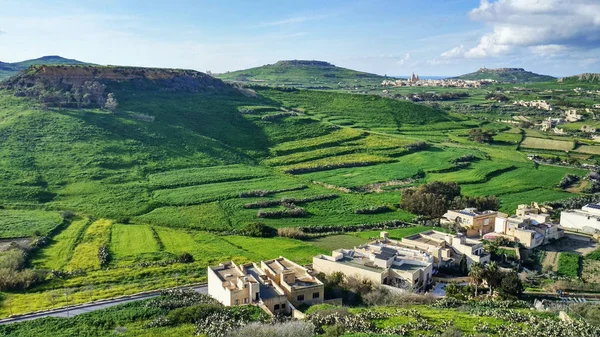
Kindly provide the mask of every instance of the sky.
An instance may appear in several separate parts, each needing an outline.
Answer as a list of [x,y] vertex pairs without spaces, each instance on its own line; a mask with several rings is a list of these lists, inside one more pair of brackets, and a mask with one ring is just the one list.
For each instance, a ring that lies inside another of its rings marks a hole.
[[218,73],[265,65],[288,59],[322,60],[344,67],[378,74],[446,76],[468,73],[480,68],[517,67],[543,74],[565,76],[588,72],[600,72],[600,0],[300,0],[225,0],[221,1],[187,0],[156,1],[152,0],[0,0],[0,62],[14,62],[49,55],[55,55],[100,64],[179,68],[185,68]]

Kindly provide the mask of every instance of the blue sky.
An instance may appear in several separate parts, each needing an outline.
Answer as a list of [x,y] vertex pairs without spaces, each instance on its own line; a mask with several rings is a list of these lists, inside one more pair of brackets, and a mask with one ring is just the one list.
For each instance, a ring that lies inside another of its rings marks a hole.
[[359,70],[390,75],[405,75],[414,72],[423,75],[455,75],[473,71],[484,65],[488,67],[522,67],[532,71],[558,76],[600,71],[600,0],[407,0],[385,1],[381,0],[275,1],[192,1],[182,0],[160,1],[95,0],[83,1],[54,1],[0,0],[0,61],[11,62],[48,55],[57,55],[102,64],[187,68],[203,71],[223,72],[268,64],[284,59],[316,59]]

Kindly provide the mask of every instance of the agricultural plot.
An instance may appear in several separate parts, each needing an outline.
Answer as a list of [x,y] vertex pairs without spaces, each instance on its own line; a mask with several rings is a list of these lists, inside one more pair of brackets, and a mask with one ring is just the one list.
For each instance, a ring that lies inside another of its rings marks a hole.
[[192,229],[205,230],[227,230],[231,228],[229,218],[220,205],[220,202],[209,203],[191,206],[171,207],[165,207],[157,208],[146,214],[136,217],[136,222],[171,227]]
[[313,150],[302,152],[298,152],[290,154],[267,159],[263,163],[270,166],[275,166],[288,165],[300,163],[313,160],[325,158],[333,156],[339,156],[352,153],[357,152],[358,148],[351,146],[334,146],[326,148]]
[[292,188],[300,186],[298,182],[292,178],[281,176],[262,178],[248,180],[209,184],[169,189],[162,189],[154,192],[153,200],[158,203],[163,205],[178,206],[191,205],[239,197],[240,193],[257,190],[275,190]]
[[148,180],[152,188],[156,188],[173,187],[195,185],[229,181],[240,180],[264,177],[270,175],[270,170],[260,166],[238,165],[228,165],[226,166],[220,166],[193,168],[175,170],[148,175]]
[[66,267],[67,270],[74,270],[78,269],[91,270],[100,269],[100,262],[98,256],[98,252],[101,246],[108,246],[111,236],[112,221],[102,219],[104,220],[97,220],[88,227],[83,236],[80,243],[76,247],[73,253],[73,255]]
[[261,259],[269,259],[276,258],[280,256],[284,256],[295,262],[302,264],[310,263],[313,256],[324,253],[328,253],[327,251],[318,247],[309,244],[302,241],[278,237],[268,239],[238,236],[227,236],[222,239],[245,251],[251,252]]
[[271,152],[275,155],[281,155],[309,150],[327,146],[338,145],[344,142],[360,138],[366,135],[364,131],[347,128],[343,128],[326,135],[318,137],[287,142],[279,144],[271,148]]
[[590,145],[582,145],[573,150],[576,152],[595,155],[600,155],[600,146]]
[[586,172],[583,170],[541,165],[536,168],[532,165],[524,165],[518,164],[517,168],[493,177],[484,183],[468,184],[464,184],[462,187],[463,192],[468,195],[495,195],[499,196],[511,193],[522,192],[539,188],[548,189],[558,186],[557,185],[567,172],[575,175],[583,176]]
[[498,196],[501,203],[501,211],[510,213],[515,212],[519,204],[523,204],[525,202],[548,202],[572,198],[574,194],[562,191],[544,188],[537,188],[521,192],[503,194]]
[[359,153],[361,154],[352,154],[330,157],[317,160],[300,163],[295,165],[285,166],[281,168],[284,173],[298,174],[299,173],[324,171],[341,167],[353,167],[368,166],[393,161],[393,159],[380,156],[365,154]]
[[134,256],[149,253],[158,252],[159,248],[158,244],[154,238],[152,230],[148,225],[132,225],[114,224],[111,231],[110,252],[112,257],[118,260],[127,256]]
[[306,240],[306,242],[311,244],[319,248],[330,252],[337,249],[344,248],[349,249],[354,247],[365,243],[367,241],[364,239],[356,236],[350,235],[331,235],[329,236],[319,237],[314,239]]
[[486,160],[482,160],[470,164],[468,167],[460,169],[456,171],[441,173],[433,173],[427,174],[427,182],[434,181],[455,182],[459,184],[484,182],[497,174],[510,170],[515,167],[510,163],[500,161]]
[[320,172],[304,174],[302,177],[312,180],[343,187],[348,188],[363,186],[369,184],[411,178],[421,170],[426,172],[447,169],[453,166],[451,161],[465,154],[472,153],[468,149],[456,148],[434,148],[429,150],[421,151],[402,156],[396,159],[398,162],[381,164],[374,166],[350,168],[344,168]]
[[521,147],[527,148],[542,149],[547,150],[568,151],[573,150],[574,146],[575,146],[574,142],[570,141],[564,141],[551,139],[537,138],[527,136],[521,143]]
[[86,229],[91,223],[89,219],[79,219],[74,221],[65,229],[53,238],[51,240],[48,246],[39,251],[34,257],[32,264],[37,267],[43,269],[51,269],[60,270],[68,263],[71,258],[79,240],[82,239]]
[[0,238],[12,238],[32,236],[35,231],[39,231],[42,235],[46,235],[55,228],[62,222],[62,218],[58,212],[50,212],[38,210],[8,210],[2,209],[0,212]]

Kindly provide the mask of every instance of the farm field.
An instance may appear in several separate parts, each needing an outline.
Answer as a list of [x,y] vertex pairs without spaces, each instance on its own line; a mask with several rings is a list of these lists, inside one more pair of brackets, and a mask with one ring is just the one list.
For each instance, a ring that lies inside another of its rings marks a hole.
[[573,150],[574,146],[574,142],[541,138],[525,137],[525,139],[521,142],[521,146],[527,148],[541,149],[548,150],[568,151]]
[[[513,213],[518,204],[566,199],[578,195],[557,187],[566,173],[584,177],[588,171],[561,166],[537,165],[526,158],[530,151],[571,151],[575,143],[528,131],[523,141],[521,129],[499,124],[491,113],[481,116],[456,112],[441,105],[421,104],[373,95],[352,95],[336,92],[264,88],[251,88],[251,94],[227,87],[203,92],[161,91],[151,85],[143,89],[126,81],[106,85],[118,97],[120,113],[113,114],[101,109],[43,108],[31,99],[0,89],[0,132],[3,136],[3,147],[0,153],[0,202],[0,239],[49,235],[48,243],[32,253],[29,266],[44,272],[55,271],[33,287],[0,292],[0,316],[173,286],[206,281],[206,266],[229,260],[244,262],[285,256],[301,263],[310,263],[312,256],[343,247],[351,247],[379,235],[379,230],[339,234],[302,241],[282,237],[262,238],[242,236],[245,226],[259,222],[276,229],[288,227],[340,227],[354,225],[382,225],[391,221],[413,222],[416,215],[400,208],[403,189],[434,181],[457,182],[466,196],[497,195],[502,211]],[[490,145],[468,139],[472,128],[488,128],[498,131]],[[431,228],[419,226],[387,230],[395,240]],[[264,218],[261,214],[295,207],[304,209],[301,215]],[[594,158],[596,146],[580,145],[578,150]],[[464,101],[485,102],[483,89]],[[186,264],[178,260],[186,252],[195,260]],[[66,211],[76,217],[69,223],[60,216]],[[383,208],[379,214],[363,214],[365,209]],[[69,301],[53,294],[69,292]]]

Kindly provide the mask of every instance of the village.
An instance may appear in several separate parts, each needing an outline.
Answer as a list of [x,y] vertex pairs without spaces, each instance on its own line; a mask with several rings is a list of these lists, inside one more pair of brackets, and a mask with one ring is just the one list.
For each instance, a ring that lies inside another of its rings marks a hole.
[[[527,255],[534,251],[561,251],[572,253],[583,247],[587,252],[595,249],[600,238],[600,204],[590,203],[579,209],[561,211],[559,223],[553,222],[546,207],[534,203],[519,205],[514,215],[488,210],[482,211],[472,208],[448,210],[439,221],[442,227],[406,236],[398,240],[390,238],[389,231],[381,231],[379,236],[352,248],[342,248],[334,250],[329,254],[321,254],[313,257],[311,265],[300,265],[282,256],[271,260],[238,264],[233,261],[226,261],[208,268],[208,293],[225,306],[256,305],[269,315],[287,315],[301,319],[304,315],[301,309],[311,305],[325,303],[339,305],[344,304],[342,298],[332,298],[327,292],[326,282],[330,278],[343,278],[350,279],[393,293],[431,294],[443,298],[449,285],[467,285],[486,286],[485,280],[476,277],[474,270],[494,270],[506,274],[515,273],[523,283],[534,272],[523,265],[517,259],[512,261],[494,261],[491,256],[499,256],[497,249],[511,251],[516,256]],[[585,297],[564,298],[559,290],[557,299],[587,302]],[[452,234],[447,228],[457,228],[456,234]]]

